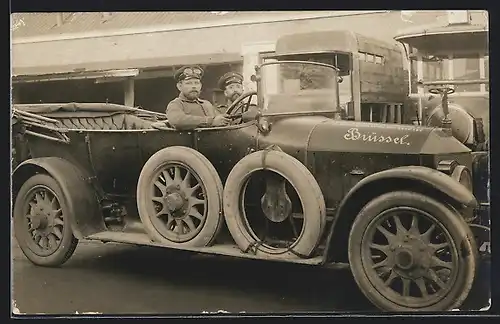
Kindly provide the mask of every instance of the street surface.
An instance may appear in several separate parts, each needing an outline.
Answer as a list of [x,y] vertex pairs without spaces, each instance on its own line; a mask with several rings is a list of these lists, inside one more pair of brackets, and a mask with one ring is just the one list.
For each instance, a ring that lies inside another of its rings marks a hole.
[[95,312],[107,314],[180,314],[224,311],[232,313],[270,313],[352,311],[374,310],[358,290],[348,270],[331,270],[293,265],[180,253],[171,255],[168,250],[119,244],[81,241],[71,259],[60,268],[45,268],[31,265],[13,239],[13,297],[16,308],[23,314],[71,314],[87,312]]

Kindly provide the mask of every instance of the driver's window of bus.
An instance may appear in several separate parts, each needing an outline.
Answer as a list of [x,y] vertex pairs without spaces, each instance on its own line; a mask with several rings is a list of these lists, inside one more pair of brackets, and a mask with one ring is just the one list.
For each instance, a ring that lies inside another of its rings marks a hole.
[[[453,63],[453,75],[454,79],[459,80],[469,80],[480,79],[480,70],[479,66],[480,62],[479,58],[479,54],[474,54],[470,55],[466,55],[454,56]],[[480,92],[480,84],[471,84],[469,85],[455,85],[455,92]]]
[[448,79],[449,75],[447,69],[448,60],[441,57],[433,56],[423,56],[422,59],[423,74],[422,79],[424,81],[430,81],[443,80]]

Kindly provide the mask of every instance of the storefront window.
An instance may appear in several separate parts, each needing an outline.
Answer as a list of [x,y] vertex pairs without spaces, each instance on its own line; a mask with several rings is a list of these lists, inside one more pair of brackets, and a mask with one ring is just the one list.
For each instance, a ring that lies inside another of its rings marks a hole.
[[[456,80],[472,80],[481,78],[479,65],[480,63],[478,54],[474,55],[470,55],[457,57],[458,56],[454,57],[453,62],[453,75]],[[470,85],[458,85],[454,88],[456,92],[473,92],[480,91],[480,84],[472,84]]]

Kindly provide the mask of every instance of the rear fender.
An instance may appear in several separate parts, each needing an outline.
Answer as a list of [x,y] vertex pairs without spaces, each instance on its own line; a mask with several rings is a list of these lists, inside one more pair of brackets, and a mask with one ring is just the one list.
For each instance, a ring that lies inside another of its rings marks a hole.
[[327,240],[325,255],[329,255],[329,249],[333,246],[346,246],[351,226],[356,216],[364,205],[377,196],[388,191],[401,190],[412,190],[421,192],[445,201],[449,203],[459,210],[464,206],[470,208],[478,208],[478,202],[472,193],[465,187],[449,176],[439,171],[427,167],[419,166],[403,166],[375,173],[364,178],[351,188],[338,207],[334,220],[329,232]]
[[12,185],[13,201],[14,203],[18,192],[23,183],[32,176],[38,173],[44,173],[49,175],[54,178],[61,188],[64,194],[69,211],[68,214],[73,233],[77,239],[81,239],[98,232],[105,231],[106,229],[104,224],[98,197],[89,180],[90,178],[79,168],[67,160],[55,157],[44,157],[27,160],[17,166],[12,175]]

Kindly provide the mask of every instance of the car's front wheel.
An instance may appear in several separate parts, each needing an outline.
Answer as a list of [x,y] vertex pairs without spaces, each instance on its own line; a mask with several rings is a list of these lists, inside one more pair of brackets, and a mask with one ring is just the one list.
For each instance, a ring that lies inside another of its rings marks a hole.
[[354,279],[367,298],[378,308],[388,311],[432,311],[449,310],[462,304],[472,287],[477,267],[477,248],[471,231],[461,216],[452,208],[432,198],[418,193],[406,191],[399,191],[384,194],[370,201],[356,217],[351,230],[349,240],[349,260]]

